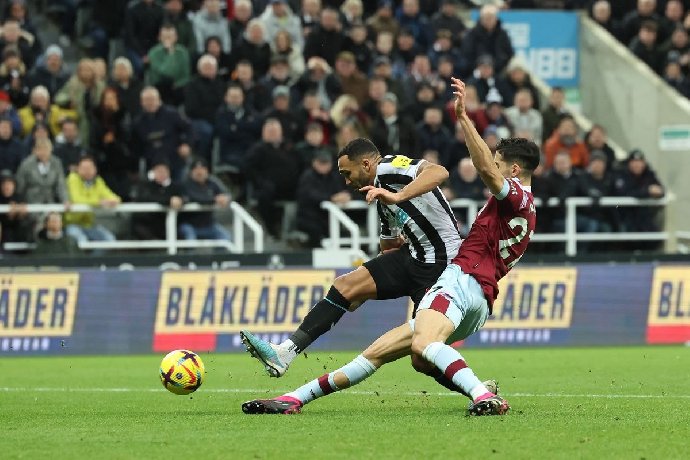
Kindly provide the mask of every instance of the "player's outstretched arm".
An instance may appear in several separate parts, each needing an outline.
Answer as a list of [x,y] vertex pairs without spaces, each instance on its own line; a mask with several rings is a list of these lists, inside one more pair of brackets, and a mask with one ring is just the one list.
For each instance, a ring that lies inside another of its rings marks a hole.
[[456,97],[455,104],[455,111],[457,118],[460,122],[465,135],[466,143],[473,163],[484,183],[494,195],[499,194],[504,186],[505,179],[500,172],[495,162],[491,151],[478,132],[465,110],[465,84],[460,80],[453,77],[451,85],[454,89],[454,93]]
[[422,161],[419,166],[416,177],[408,184],[398,192],[393,192],[372,186],[366,186],[360,189],[360,192],[366,193],[366,201],[370,203],[377,199],[385,205],[396,204],[422,195],[433,190],[450,177],[448,171],[442,166],[430,163],[427,161]]

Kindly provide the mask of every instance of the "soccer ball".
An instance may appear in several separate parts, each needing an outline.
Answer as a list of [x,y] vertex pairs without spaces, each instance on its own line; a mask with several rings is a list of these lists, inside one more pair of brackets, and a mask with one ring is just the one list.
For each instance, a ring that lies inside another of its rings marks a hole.
[[159,374],[162,383],[165,388],[171,392],[178,395],[187,395],[197,390],[201,385],[204,379],[204,375],[205,371],[203,362],[197,354],[188,350],[174,350],[166,355],[161,362]]

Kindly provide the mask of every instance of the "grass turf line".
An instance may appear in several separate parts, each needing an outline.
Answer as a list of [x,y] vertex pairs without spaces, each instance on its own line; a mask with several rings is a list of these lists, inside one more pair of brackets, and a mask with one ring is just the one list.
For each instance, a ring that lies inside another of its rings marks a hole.
[[[686,458],[690,427],[686,410],[690,393],[690,348],[676,347],[463,350],[463,354],[481,378],[497,378],[514,409],[505,417],[465,418],[466,399],[449,397],[431,380],[412,371],[407,358],[387,366],[354,390],[365,394],[337,394],[313,402],[298,416],[248,416],[241,413],[240,402],[256,397],[273,397],[278,389],[293,388],[349,361],[356,353],[315,353],[297,360],[283,379],[269,379],[249,355],[200,353],[207,367],[206,381],[198,392],[188,397],[171,395],[161,387],[156,373],[162,356],[14,358],[0,360],[0,386],[15,390],[0,392],[0,449],[2,459],[43,457],[80,458],[251,458],[529,458]],[[134,391],[90,391],[98,389],[122,388]],[[262,390],[254,394],[243,392],[253,388]],[[63,388],[89,391],[52,391]],[[569,394],[561,399],[553,394]]]

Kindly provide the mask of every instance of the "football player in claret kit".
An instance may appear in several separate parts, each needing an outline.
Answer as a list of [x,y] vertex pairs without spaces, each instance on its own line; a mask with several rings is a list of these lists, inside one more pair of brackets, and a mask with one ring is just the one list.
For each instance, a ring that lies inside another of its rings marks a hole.
[[457,252],[461,242],[456,219],[439,186],[449,176],[444,167],[418,159],[413,159],[400,155],[381,156],[375,145],[367,139],[360,138],[352,141],[339,152],[338,167],[348,186],[365,194],[371,204],[382,191],[388,194],[388,200],[378,200],[377,209],[381,222],[380,246],[383,253],[367,262],[362,266],[336,279],[324,299],[315,304],[289,339],[280,344],[272,344],[245,330],[241,332],[242,339],[249,352],[260,361],[271,376],[280,378],[286,371],[291,361],[315,340],[329,330],[348,311],[353,311],[368,299],[389,299],[410,296],[416,306],[430,286],[434,283]]
[[[535,227],[536,213],[530,186],[532,173],[539,163],[539,148],[534,142],[516,138],[501,140],[494,157],[465,112],[465,84],[454,78],[452,84],[456,94],[455,111],[464,131],[471,158],[482,179],[493,195],[479,213],[458,253],[420,302],[415,319],[384,334],[348,365],[311,381],[294,391],[273,399],[248,401],[242,405],[243,412],[253,414],[283,414],[300,412],[302,406],[317,398],[359,383],[371,375],[384,364],[410,354],[416,370],[435,377],[442,384],[469,397],[471,401],[469,411],[472,415],[503,415],[509,410],[508,402],[496,394],[497,390],[479,381],[460,353],[447,344],[466,338],[483,326],[492,310],[492,305],[498,294],[498,283],[524,254]],[[380,189],[368,195],[385,204],[394,199],[393,193]]]

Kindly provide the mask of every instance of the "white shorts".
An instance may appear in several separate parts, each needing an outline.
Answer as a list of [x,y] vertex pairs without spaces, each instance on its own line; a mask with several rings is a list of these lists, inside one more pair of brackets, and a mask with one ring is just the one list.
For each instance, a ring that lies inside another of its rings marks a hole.
[[[458,265],[449,264],[436,283],[432,286],[419,303],[418,312],[424,309],[436,310],[445,315],[455,325],[455,330],[445,342],[452,343],[466,338],[474,333],[484,325],[489,315],[489,310],[487,301],[481,287],[474,277],[464,273]],[[410,327],[414,330],[414,318],[410,322]]]

